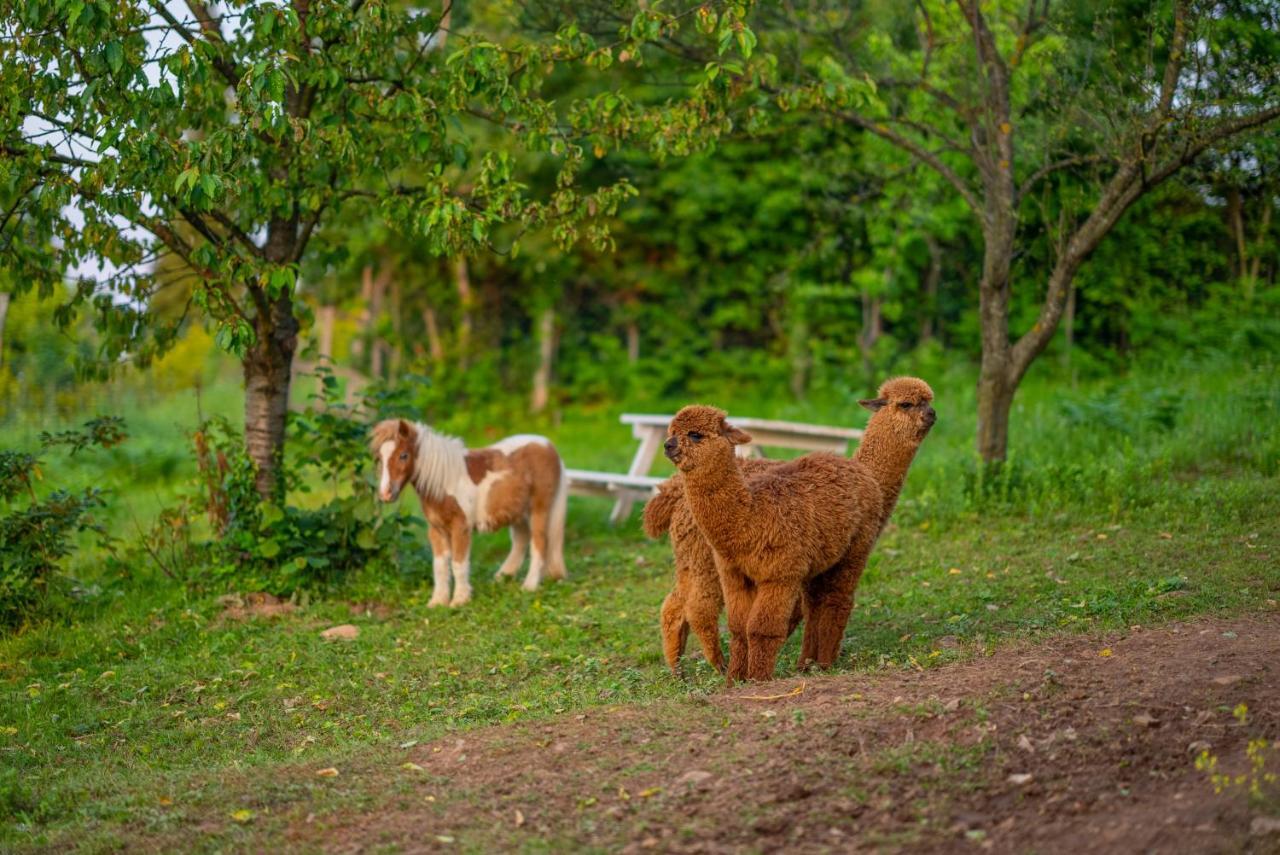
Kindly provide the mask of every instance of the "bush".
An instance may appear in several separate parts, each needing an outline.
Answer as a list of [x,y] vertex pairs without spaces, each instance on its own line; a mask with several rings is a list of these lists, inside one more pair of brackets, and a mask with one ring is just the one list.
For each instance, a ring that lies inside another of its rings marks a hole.
[[[112,550],[112,541],[104,528],[95,521],[92,512],[106,505],[103,491],[92,487],[77,493],[57,488],[42,499],[34,484],[43,478],[42,459],[31,453],[4,450],[0,455],[0,505],[4,506],[0,520],[0,627],[14,627],[30,617],[45,599],[51,577],[75,548],[75,535],[85,532],[95,533],[102,548]],[[122,443],[126,437],[123,420],[115,417],[100,417],[86,422],[84,431],[65,431],[55,435],[41,433],[41,447],[44,451],[61,446],[67,447],[69,459],[91,445],[106,448]]]
[[286,595],[332,585],[352,572],[370,567],[386,569],[407,552],[422,552],[422,541],[391,515],[383,517],[364,474],[371,458],[367,448],[368,423],[389,410],[404,407],[399,397],[375,390],[355,408],[342,404],[338,381],[323,367],[318,371],[324,392],[304,412],[291,414],[288,426],[288,453],[282,465],[287,494],[300,502],[328,494],[318,506],[261,501],[254,487],[254,466],[245,453],[242,434],[221,417],[205,421],[194,436],[199,473],[198,494],[190,503],[208,516],[214,536],[207,545],[207,577],[224,587]]

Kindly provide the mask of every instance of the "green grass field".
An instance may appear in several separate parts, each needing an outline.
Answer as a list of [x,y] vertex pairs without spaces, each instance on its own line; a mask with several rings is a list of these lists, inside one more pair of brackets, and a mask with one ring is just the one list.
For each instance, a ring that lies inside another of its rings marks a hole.
[[[49,616],[0,641],[0,849],[127,848],[132,840],[198,827],[200,848],[261,846],[280,830],[273,820],[301,798],[321,812],[378,798],[349,788],[327,802],[311,781],[281,784],[281,769],[341,766],[350,757],[391,756],[397,747],[469,728],[608,705],[689,699],[720,690],[721,680],[701,661],[679,682],[661,664],[656,611],[670,581],[669,548],[642,538],[636,517],[617,531],[606,526],[607,502],[574,498],[567,541],[570,579],[530,595],[490,578],[507,549],[505,534],[480,536],[473,558],[476,599],[462,610],[427,609],[429,568],[405,565],[396,576],[361,574],[307,600],[295,614],[275,619],[228,620],[213,591],[174,585],[147,564],[106,573],[99,556],[82,552],[69,567],[81,594],[53,603]],[[1000,479],[983,484],[969,449],[973,430],[972,374],[957,368],[934,379],[940,422],[921,452],[894,520],[874,553],[846,639],[840,670],[926,668],[1031,634],[1123,628],[1207,613],[1275,610],[1280,596],[1280,431],[1280,373],[1275,365],[1223,360],[1191,363],[1070,388],[1031,378],[1014,412],[1013,457]],[[111,487],[120,498],[110,518],[124,538],[182,490],[192,471],[185,433],[195,420],[192,401],[177,397],[124,408],[135,438],[115,451],[77,463],[68,480]],[[633,450],[618,407],[567,411],[558,425],[531,425],[552,434],[571,466],[622,470]],[[728,392],[719,402],[733,413],[860,425],[866,420],[849,399],[774,406]],[[348,621],[361,628],[353,643],[324,642],[321,630]],[[206,392],[203,407],[238,407],[233,384]],[[11,423],[0,436],[6,448],[31,437],[31,425]],[[449,426],[479,444],[488,435],[461,414]],[[245,804],[240,784],[247,776],[268,782]],[[799,640],[793,637],[781,661],[789,674]],[[254,811],[251,831],[232,814]],[[679,404],[658,400],[628,410]]]

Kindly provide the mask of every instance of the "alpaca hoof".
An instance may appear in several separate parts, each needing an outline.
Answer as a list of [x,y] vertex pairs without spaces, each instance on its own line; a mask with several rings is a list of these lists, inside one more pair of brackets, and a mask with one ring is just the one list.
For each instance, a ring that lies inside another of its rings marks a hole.
[[449,607],[458,607],[466,604],[471,601],[471,591],[469,589],[456,593],[449,603]]

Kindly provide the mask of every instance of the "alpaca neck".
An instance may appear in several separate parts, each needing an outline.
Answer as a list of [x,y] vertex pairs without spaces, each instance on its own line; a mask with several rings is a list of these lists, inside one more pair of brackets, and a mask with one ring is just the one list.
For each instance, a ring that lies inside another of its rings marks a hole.
[[751,530],[755,527],[744,523],[752,517],[753,499],[737,463],[731,456],[728,461],[717,461],[704,464],[684,473],[685,493],[696,523],[714,549],[722,554],[738,552],[743,532]]
[[869,424],[853,458],[868,469],[879,485],[882,493],[882,510],[880,518],[880,530],[886,524],[894,509],[910,466],[919,446],[919,442],[907,442],[878,425],[874,417]]

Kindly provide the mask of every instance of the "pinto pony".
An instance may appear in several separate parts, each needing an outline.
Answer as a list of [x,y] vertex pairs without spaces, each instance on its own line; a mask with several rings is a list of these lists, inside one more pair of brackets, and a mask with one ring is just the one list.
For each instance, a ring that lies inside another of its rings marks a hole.
[[[535,435],[513,435],[487,448],[468,450],[460,439],[439,433],[426,425],[393,418],[379,423],[372,428],[370,446],[378,459],[379,480],[378,495],[383,502],[395,502],[407,482],[417,491],[428,525],[433,557],[433,591],[428,606],[463,605],[471,599],[469,556],[472,530],[491,531],[510,526],[512,549],[494,577],[514,576],[523,562],[526,549],[532,540],[532,559],[522,587],[529,592],[537,588],[544,574],[553,580],[566,578],[563,549],[568,484],[562,460],[548,438]],[[450,562],[452,566],[453,592],[449,597]]]

